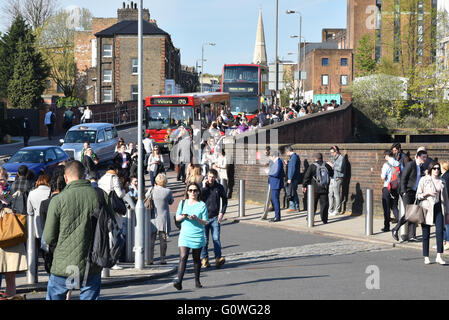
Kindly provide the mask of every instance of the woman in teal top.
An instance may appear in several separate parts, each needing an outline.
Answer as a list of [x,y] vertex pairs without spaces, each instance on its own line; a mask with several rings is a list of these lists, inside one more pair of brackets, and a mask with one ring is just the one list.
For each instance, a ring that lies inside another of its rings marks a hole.
[[178,278],[173,285],[178,290],[182,290],[182,282],[189,254],[191,248],[193,257],[195,278],[195,285],[198,289],[202,287],[200,280],[201,259],[200,259],[202,247],[205,247],[205,238],[204,227],[207,223],[208,219],[208,211],[205,203],[199,200],[200,198],[200,186],[194,182],[190,182],[187,186],[185,195],[185,199],[180,202],[176,215],[176,220],[181,222],[181,229],[178,241],[178,245],[180,252],[180,258],[178,270]]

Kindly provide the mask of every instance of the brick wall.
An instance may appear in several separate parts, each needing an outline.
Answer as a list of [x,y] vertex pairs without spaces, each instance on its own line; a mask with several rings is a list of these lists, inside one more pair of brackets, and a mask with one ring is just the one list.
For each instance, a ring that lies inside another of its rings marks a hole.
[[[321,113],[317,113],[298,118],[264,127],[263,130],[277,129],[279,143],[287,143],[291,144],[300,143],[320,143],[324,141],[329,143],[352,142],[353,131],[355,120],[355,114],[351,103],[347,103],[337,108]],[[258,130],[239,135],[240,139],[257,135],[259,131]]]
[[[374,199],[374,213],[377,215],[383,215],[381,199],[381,191],[383,183],[380,177],[381,169],[384,162],[383,154],[384,150],[389,149],[392,144],[339,144],[342,155],[347,156],[348,162],[348,175],[347,179],[343,185],[343,193],[344,209],[351,212],[355,215],[365,214],[365,196],[367,187],[373,189]],[[246,195],[246,199],[263,204],[265,200],[267,184],[267,176],[263,175],[263,166],[259,164],[236,164],[230,170],[232,174],[230,183],[230,187],[233,189],[232,196],[237,199],[239,194],[238,181],[241,179],[245,180]],[[292,146],[295,152],[300,156],[301,162],[301,171],[304,171],[304,161],[306,158],[310,164],[313,161],[312,156],[314,152],[321,152],[325,161],[330,161],[330,157],[329,150],[332,145],[330,142],[325,144],[297,144]],[[438,158],[439,162],[449,161],[449,144],[445,143],[426,144],[430,158]],[[236,163],[240,163],[244,162],[242,157],[249,153],[248,147],[236,147],[234,155]],[[416,153],[416,149],[421,145],[417,144],[402,144],[404,152],[410,151],[412,158]],[[298,193],[302,202],[303,196],[301,187],[298,187]],[[287,155],[281,157],[287,160]],[[281,201],[283,196],[283,192],[281,192]]]

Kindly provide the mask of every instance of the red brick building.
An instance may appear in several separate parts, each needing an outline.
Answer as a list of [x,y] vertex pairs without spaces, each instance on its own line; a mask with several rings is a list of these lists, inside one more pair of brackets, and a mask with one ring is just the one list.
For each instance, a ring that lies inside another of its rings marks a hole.
[[[76,32],[75,37],[75,60],[78,72],[77,82],[78,88],[85,88],[84,96],[87,103],[99,103],[133,100],[137,100],[138,76],[138,13],[137,4],[131,2],[131,6],[124,3],[122,8],[117,10],[117,18],[92,18],[92,30]],[[180,50],[174,47],[170,35],[158,27],[156,21],[151,19],[148,9],[143,9],[143,96],[165,93],[167,88],[173,92],[182,91],[180,84],[181,65],[180,60]]]

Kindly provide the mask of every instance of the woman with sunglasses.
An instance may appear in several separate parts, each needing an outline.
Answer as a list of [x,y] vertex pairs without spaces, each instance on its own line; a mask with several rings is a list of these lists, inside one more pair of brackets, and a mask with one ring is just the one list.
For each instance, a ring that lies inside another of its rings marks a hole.
[[429,255],[429,247],[430,229],[434,224],[436,227],[436,234],[437,254],[436,263],[443,265],[447,263],[440,257],[443,252],[443,233],[445,216],[448,212],[449,206],[448,196],[446,190],[447,186],[440,176],[441,171],[441,167],[439,163],[432,160],[428,168],[428,174],[424,177],[420,179],[416,194],[417,199],[421,201],[421,206],[427,211],[424,224],[422,224],[423,244],[423,248],[424,264],[430,264]]
[[149,172],[150,176],[151,186],[155,186],[155,180],[156,176],[160,173],[164,173],[165,169],[164,171],[163,159],[160,148],[156,145],[153,149],[151,154],[148,160],[148,164],[147,171]]
[[195,278],[195,284],[196,288],[201,288],[202,286],[200,282],[201,256],[201,251],[205,244],[205,236],[204,227],[207,223],[208,215],[206,204],[200,200],[200,186],[193,182],[189,182],[186,189],[185,199],[180,202],[176,215],[176,220],[181,222],[181,229],[178,241],[178,245],[180,253],[180,258],[178,270],[178,277],[173,284],[177,290],[182,290],[182,282],[185,271],[187,261],[191,248],[193,257]]

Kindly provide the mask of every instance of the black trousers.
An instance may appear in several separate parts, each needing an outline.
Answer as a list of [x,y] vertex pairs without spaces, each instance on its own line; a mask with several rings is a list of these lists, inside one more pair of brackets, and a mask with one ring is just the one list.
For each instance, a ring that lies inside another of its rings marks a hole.
[[[434,221],[436,229],[435,236],[436,234],[437,253],[443,253],[443,244],[444,222],[444,218],[442,212],[441,204],[440,202],[434,205]],[[430,225],[422,224],[422,235],[423,239],[422,243],[423,251],[423,256],[428,258],[429,254],[429,247],[430,231],[431,227]]]
[[54,124],[49,124],[51,125],[46,125],[48,130],[48,139],[51,140],[52,135],[53,137]]
[[179,165],[179,169],[177,175],[177,180],[181,180],[181,181],[185,182],[186,178],[186,163],[181,162]]
[[316,212],[318,201],[320,202],[320,213],[321,221],[325,224],[327,224],[328,220],[328,210],[329,206],[328,193],[315,193],[314,202],[314,211]]
[[[417,191],[410,190],[412,191],[408,191],[404,194],[402,199],[405,207],[409,204],[413,204],[415,202],[416,192]],[[412,223],[408,223],[408,239],[416,237],[416,227],[417,225]],[[394,231],[398,231],[403,224],[407,223],[405,216],[402,216],[398,223],[393,229]]]
[[399,218],[399,213],[398,206],[399,196],[396,192],[390,193],[390,192],[386,186],[382,190],[382,204],[384,212],[384,228],[388,230],[390,229],[390,212],[392,209],[395,219],[398,220]]

